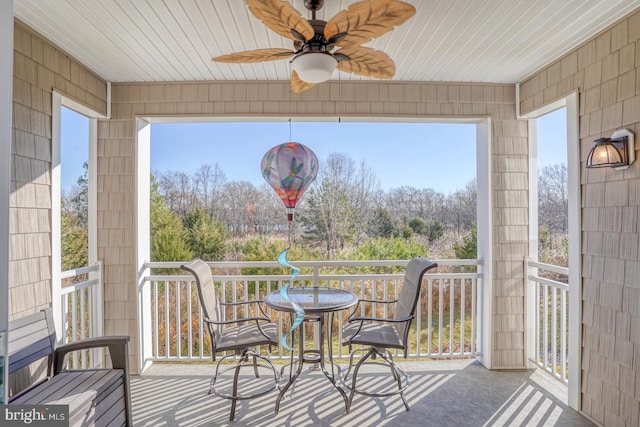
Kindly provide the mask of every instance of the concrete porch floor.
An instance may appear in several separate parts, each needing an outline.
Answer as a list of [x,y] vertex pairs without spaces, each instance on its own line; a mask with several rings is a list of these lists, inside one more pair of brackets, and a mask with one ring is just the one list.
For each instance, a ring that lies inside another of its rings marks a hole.
[[[359,426],[594,426],[591,422],[566,405],[566,388],[541,371],[489,371],[473,360],[400,361],[400,366],[411,375],[411,383],[405,395],[411,411],[406,411],[399,396],[379,398],[355,395],[350,413],[346,414],[343,400],[338,392],[318,369],[304,373],[287,393],[281,403],[278,416],[274,414],[277,389],[259,398],[237,402],[236,421],[229,422],[230,401],[213,395],[207,395],[209,380],[214,368],[212,364],[154,364],[144,375],[132,377],[131,385],[134,426],[141,426]],[[382,376],[389,377],[388,371],[381,372],[367,366],[373,383],[381,381]]]

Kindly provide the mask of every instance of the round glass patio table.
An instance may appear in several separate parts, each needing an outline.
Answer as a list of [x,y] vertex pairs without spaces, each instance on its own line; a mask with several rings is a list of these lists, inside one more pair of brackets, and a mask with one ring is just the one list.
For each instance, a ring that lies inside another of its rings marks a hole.
[[[332,331],[333,313],[350,308],[357,304],[359,298],[350,291],[336,288],[316,287],[289,287],[286,292],[290,302],[282,295],[280,290],[272,292],[264,298],[264,303],[273,310],[289,313],[293,324],[295,316],[295,309],[291,302],[295,303],[304,310],[304,320],[302,324],[291,332],[293,347],[295,335],[299,330],[297,369],[294,375],[293,371],[294,357],[291,351],[291,362],[288,382],[281,388],[276,402],[275,413],[278,413],[280,403],[285,393],[301,374],[304,363],[319,364],[323,373],[340,393],[345,401],[345,408],[347,408],[347,397],[346,393],[335,380],[334,365],[332,357]],[[320,331],[319,348],[309,350],[305,350],[304,324],[308,322],[318,322]],[[330,374],[325,365],[324,348],[325,334],[327,339],[328,355],[326,362],[331,368]],[[281,371],[282,375],[286,366]]]

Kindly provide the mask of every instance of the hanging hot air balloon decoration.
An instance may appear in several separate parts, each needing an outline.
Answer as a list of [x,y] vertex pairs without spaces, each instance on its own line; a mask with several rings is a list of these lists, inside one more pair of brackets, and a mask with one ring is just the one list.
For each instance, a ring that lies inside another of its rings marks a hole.
[[[294,210],[298,201],[302,196],[307,188],[316,178],[318,171],[318,160],[313,151],[304,145],[297,142],[285,142],[270,149],[263,157],[261,164],[261,168],[264,179],[268,182],[282,200],[286,208],[289,227],[289,241],[291,244],[293,233]],[[289,263],[286,257],[290,249],[285,249],[278,257],[277,261],[281,265],[292,269],[291,278],[280,291],[281,296],[292,305],[296,315],[291,327],[291,331],[300,326],[304,318],[304,309],[289,298],[288,293],[289,284],[293,285],[294,281],[300,270]],[[287,349],[294,350],[287,342],[288,333],[284,333],[280,342]]]
[[264,156],[261,163],[262,174],[264,178],[282,200],[286,208],[287,214],[287,219],[291,229],[294,217],[294,210],[298,201],[308,187],[316,178],[318,171],[318,160],[313,151],[304,145],[297,142],[285,142],[270,149]]

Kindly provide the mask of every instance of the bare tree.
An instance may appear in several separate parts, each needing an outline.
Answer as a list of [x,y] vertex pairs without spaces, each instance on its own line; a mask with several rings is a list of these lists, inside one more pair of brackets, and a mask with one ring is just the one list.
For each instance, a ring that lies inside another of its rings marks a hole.
[[566,232],[568,228],[568,181],[567,168],[566,164],[554,164],[541,169],[538,175],[538,197],[539,223],[545,226],[552,232]]
[[452,208],[449,214],[449,219],[453,224],[453,228],[458,232],[470,230],[475,225],[477,216],[477,187],[475,179],[467,184],[463,189],[457,191],[448,197],[450,200],[449,206]]
[[356,230],[356,242],[359,242],[364,236],[364,231],[368,222],[372,217],[374,208],[377,205],[383,194],[380,182],[374,171],[365,164],[364,160],[361,160],[360,165],[354,177],[353,185],[348,188],[349,192],[350,203],[358,214],[353,217],[358,222],[355,224]]
[[306,228],[306,236],[311,240],[322,244],[327,252],[328,257],[332,258],[336,251],[348,243],[358,240],[362,233],[368,216],[372,210],[373,201],[381,191],[379,183],[373,171],[362,162],[357,169],[354,161],[346,155],[338,153],[331,153],[321,168],[317,180],[308,192],[305,208],[301,216],[301,220]]
[[183,172],[176,172],[168,171],[164,173],[154,173],[157,179],[159,192],[164,198],[167,207],[174,212],[178,213],[183,220],[187,216],[185,215],[194,208],[198,206],[198,202],[192,180],[190,176]]
[[223,222],[226,223],[230,232],[235,235],[241,236],[255,231],[256,223],[256,208],[259,197],[259,192],[253,184],[247,181],[234,181],[226,184],[224,188],[223,203],[225,210],[223,217]]
[[214,219],[221,219],[223,212],[222,208],[223,192],[226,181],[226,176],[224,172],[221,168],[218,163],[212,165],[202,165],[196,172],[193,180],[195,188],[195,193],[200,203]]

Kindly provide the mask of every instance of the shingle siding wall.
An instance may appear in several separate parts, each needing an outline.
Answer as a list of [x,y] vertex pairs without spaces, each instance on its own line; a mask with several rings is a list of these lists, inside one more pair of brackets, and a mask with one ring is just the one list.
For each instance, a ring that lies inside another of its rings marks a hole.
[[615,130],[626,128],[634,132],[636,139],[636,158],[640,152],[640,12],[635,12],[530,78],[521,84],[521,108],[524,114],[578,89],[579,100],[582,213],[582,303],[583,308],[582,331],[582,409],[589,417],[606,426],[640,426],[640,280],[640,161],[624,171],[609,169],[584,169],[586,158],[596,138],[610,136]]
[[51,180],[52,92],[55,90],[99,112],[106,112],[106,83],[22,23],[16,21],[14,28],[13,130],[10,211],[9,293],[11,303],[9,309],[10,319],[19,318],[51,305]]
[[[14,28],[13,122],[11,165],[10,223],[9,238],[9,316],[11,320],[31,314],[52,304],[51,239],[52,95],[54,90],[101,113],[106,113],[106,83],[22,23],[16,21]],[[46,366],[36,364],[10,376],[9,387],[11,395],[32,383],[32,376],[39,377],[46,375]]]
[[[201,82],[189,83],[113,84],[112,89],[112,120],[99,123],[99,182],[98,209],[100,257],[104,262],[106,334],[136,333],[135,291],[136,269],[134,255],[135,235],[134,212],[135,191],[134,160],[135,116],[242,116],[246,117],[303,115],[315,117],[330,116],[350,116],[386,119],[395,117],[412,118],[490,117],[492,125],[493,211],[494,266],[495,280],[486,286],[493,286],[494,301],[493,324],[493,349],[484,349],[492,353],[494,368],[521,368],[525,366],[524,347],[524,282],[523,259],[527,252],[528,154],[527,123],[515,120],[515,89],[512,85],[452,84],[373,82],[327,82],[299,95],[290,94],[288,82]],[[132,336],[131,351],[137,351],[137,338]],[[137,370],[137,360],[132,356],[131,363]]]

